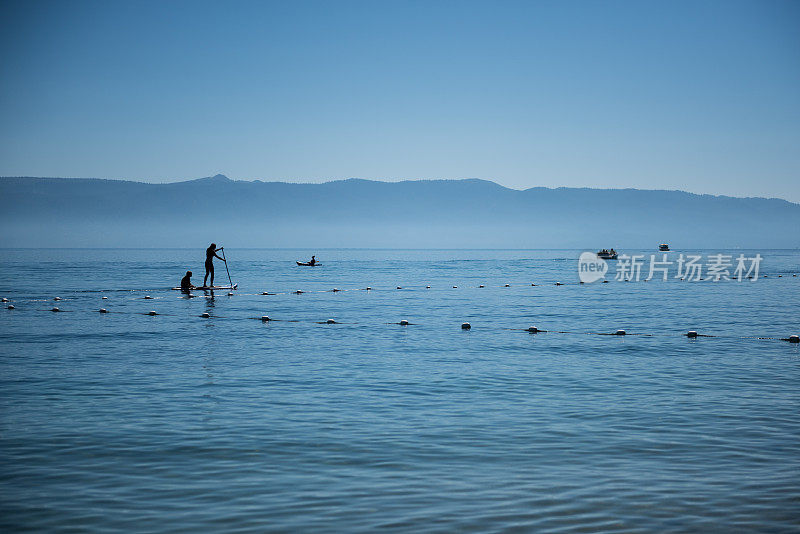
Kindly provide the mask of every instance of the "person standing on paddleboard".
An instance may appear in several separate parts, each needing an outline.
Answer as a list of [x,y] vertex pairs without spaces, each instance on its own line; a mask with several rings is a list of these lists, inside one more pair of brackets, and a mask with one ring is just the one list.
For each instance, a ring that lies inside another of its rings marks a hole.
[[216,255],[216,252],[223,249],[225,247],[216,248],[216,244],[212,243],[206,251],[205,270],[205,274],[203,286],[208,287],[206,283],[210,273],[211,281],[211,288],[214,284],[214,274],[213,257],[225,261],[224,259]]

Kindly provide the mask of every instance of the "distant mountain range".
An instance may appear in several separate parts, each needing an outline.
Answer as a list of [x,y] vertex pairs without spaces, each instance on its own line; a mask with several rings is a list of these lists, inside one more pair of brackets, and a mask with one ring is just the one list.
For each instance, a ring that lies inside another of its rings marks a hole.
[[622,189],[534,188],[516,191],[484,180],[427,180],[390,183],[355,179],[314,184],[230,180],[221,174],[213,177],[168,184],[154,184],[115,180],[12,177],[0,178],[0,223],[2,227],[1,247],[204,247],[211,241],[239,247],[518,248],[654,248],[663,241],[675,248],[800,248],[800,204],[774,199],[698,195],[679,191]]

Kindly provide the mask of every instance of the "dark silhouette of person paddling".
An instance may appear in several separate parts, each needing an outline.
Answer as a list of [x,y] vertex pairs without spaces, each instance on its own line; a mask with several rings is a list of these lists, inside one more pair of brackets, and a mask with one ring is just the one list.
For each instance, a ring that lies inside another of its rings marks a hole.
[[196,288],[191,282],[191,277],[193,273],[191,271],[187,271],[185,276],[181,279],[180,284],[180,288],[185,291],[188,290]]
[[[216,244],[212,243],[206,250],[205,273],[203,287],[213,287],[214,283],[214,271],[213,260],[216,256],[216,258],[224,261],[224,259],[216,255],[216,252],[223,249],[225,247],[216,248]],[[209,276],[210,274],[211,280],[211,286],[208,286],[206,282]]]
[[313,265],[312,266],[316,264],[315,256],[312,255],[312,257],[310,261],[309,260],[309,265]]

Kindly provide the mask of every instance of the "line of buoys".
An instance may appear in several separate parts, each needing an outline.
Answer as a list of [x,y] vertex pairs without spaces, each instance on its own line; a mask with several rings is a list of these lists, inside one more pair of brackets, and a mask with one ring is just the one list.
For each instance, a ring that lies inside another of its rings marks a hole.
[[[552,284],[556,286],[573,285],[585,285],[585,282],[581,281],[573,282],[563,282],[557,281]],[[610,283],[611,281],[632,282],[632,279],[627,278],[622,280],[601,280],[600,283]],[[334,288],[326,292],[333,292],[351,291],[346,289]],[[260,293],[262,295],[279,295],[285,293],[272,293],[265,291]],[[400,291],[406,287],[397,285],[395,289]],[[531,283],[529,287],[536,287],[542,284]],[[507,288],[512,287],[512,284],[503,284],[502,287]],[[485,284],[479,284],[477,288],[485,288]],[[373,289],[371,286],[362,289],[369,291]],[[424,289],[431,289],[432,285],[426,285]],[[456,285],[450,286],[455,289],[460,287]],[[641,280],[642,281],[648,282],[651,280],[645,279]],[[291,292],[298,294],[300,290]],[[313,292],[324,292],[326,291],[310,291]],[[734,279],[728,279],[731,281],[737,281]],[[679,280],[686,280],[683,277]],[[795,273],[791,276],[797,276]],[[700,280],[709,280],[708,278]],[[778,277],[782,277],[782,275],[778,275]],[[752,276],[748,278],[753,278]]]
[[[531,326],[522,330],[528,333],[548,333],[593,335],[614,336],[638,336],[653,337],[655,334],[629,334],[623,329],[619,329],[611,333],[595,332],[586,332],[564,331],[554,330],[550,331],[541,329],[535,326]],[[739,336],[738,339],[779,340],[795,344],[800,343],[800,336],[795,334],[785,338],[761,336]],[[693,340],[700,337],[716,338],[728,336],[719,336],[699,333],[695,330],[691,330],[682,335]],[[396,323],[388,323],[404,326],[413,325],[408,320],[403,319]],[[468,321],[461,324],[461,330],[471,330],[472,326]],[[342,324],[332,319],[328,319],[323,322],[318,322],[318,324]],[[261,322],[269,322],[274,321],[269,316],[265,315],[260,317]],[[154,316],[161,315],[154,310],[151,310],[143,315]],[[204,312],[199,316],[202,318],[211,318],[209,312]],[[110,313],[106,308],[101,308],[97,311],[102,314]],[[63,312],[58,307],[54,307],[49,310],[52,312]],[[14,304],[8,304],[7,309],[11,310],[15,309]],[[300,322],[302,321],[289,320],[286,322]],[[505,330],[520,330],[511,328]],[[124,313],[136,313],[134,312],[121,312]]]

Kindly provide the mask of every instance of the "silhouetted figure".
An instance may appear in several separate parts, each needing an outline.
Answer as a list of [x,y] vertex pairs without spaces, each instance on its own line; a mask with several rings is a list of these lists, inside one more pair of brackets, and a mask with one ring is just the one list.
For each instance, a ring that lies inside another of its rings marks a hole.
[[312,255],[312,257],[310,261],[309,260],[309,265],[313,265],[312,266],[316,264],[315,256]]
[[223,246],[217,249],[215,243],[213,243],[206,249],[205,272],[203,287],[209,287],[207,284],[207,280],[210,274],[211,282],[211,288],[214,284],[214,271],[213,260],[216,256],[216,258],[224,261],[224,259],[216,255],[216,252],[223,249]]
[[185,275],[180,282],[180,286],[181,290],[187,291],[196,287],[191,283],[191,277],[193,273],[191,271],[187,271]]

